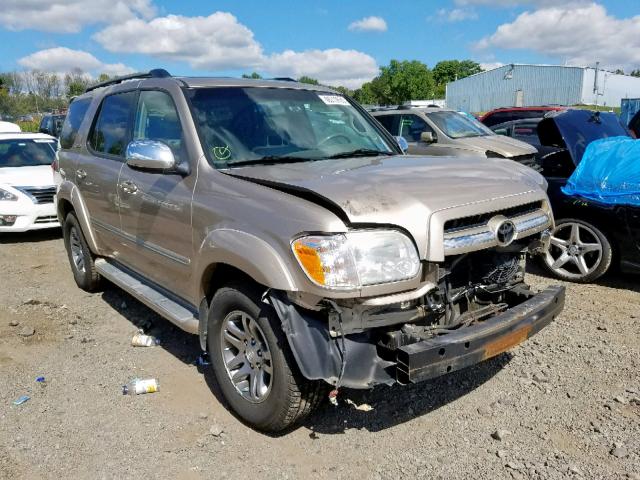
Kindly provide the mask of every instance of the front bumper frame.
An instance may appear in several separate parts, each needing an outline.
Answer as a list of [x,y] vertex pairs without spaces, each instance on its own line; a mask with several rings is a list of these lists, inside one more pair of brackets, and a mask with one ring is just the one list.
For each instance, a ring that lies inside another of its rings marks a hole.
[[484,361],[508,350],[534,335],[556,318],[564,306],[565,286],[552,286],[504,312],[473,326],[460,329],[448,334],[398,348],[396,375],[399,383],[414,383],[434,378]]
[[343,357],[337,343],[343,340],[330,337],[326,321],[294,305],[283,292],[269,291],[265,297],[278,314],[293,354],[303,376],[311,380],[323,380],[331,384],[352,388],[365,389],[381,384],[414,383],[426,380],[476,364],[510,349],[538,332],[556,318],[564,306],[565,288],[561,286],[551,286],[504,312],[474,325],[456,330],[450,333],[397,348],[395,361],[381,358],[371,330],[344,336],[346,351],[344,375],[340,378]]

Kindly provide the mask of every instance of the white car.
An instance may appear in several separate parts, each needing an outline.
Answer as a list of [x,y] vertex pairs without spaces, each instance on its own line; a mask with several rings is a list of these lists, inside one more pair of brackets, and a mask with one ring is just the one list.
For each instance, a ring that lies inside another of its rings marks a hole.
[[0,232],[21,232],[32,230],[59,227],[55,205],[55,188],[51,164],[54,161],[58,144],[57,139],[51,136],[38,133],[0,132]]

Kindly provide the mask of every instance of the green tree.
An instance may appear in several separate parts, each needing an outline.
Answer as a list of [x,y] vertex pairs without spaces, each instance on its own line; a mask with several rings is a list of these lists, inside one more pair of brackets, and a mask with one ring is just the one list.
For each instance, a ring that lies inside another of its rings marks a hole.
[[64,79],[64,83],[66,88],[66,94],[67,98],[71,98],[78,95],[84,93],[89,84],[93,83],[91,79],[86,76],[80,69],[75,69],[71,72],[66,74]]
[[620,68],[616,69],[614,73],[617,74],[621,75],[625,75],[625,73],[623,69],[618,69]]
[[262,79],[262,76],[256,72],[252,72],[251,74],[242,74],[242,78],[253,79]]
[[635,70],[631,71],[630,75],[636,77],[640,77],[640,69],[633,69]]
[[457,60],[446,60],[437,63],[433,69],[433,77],[437,85],[445,84],[483,71],[479,63],[469,60],[465,60],[461,61]]
[[411,100],[432,98],[434,94],[434,82],[432,74],[427,65],[419,61],[405,61],[391,60],[390,64],[380,68],[380,74],[370,82],[370,86],[363,85],[361,95],[369,100],[375,97],[375,102],[368,101],[367,103],[398,104]]
[[319,81],[318,80],[308,76],[301,76],[297,81],[301,83],[309,84],[314,85],[319,85]]
[[96,82],[99,83],[105,82],[111,80],[112,77],[106,73],[102,73],[97,77]]

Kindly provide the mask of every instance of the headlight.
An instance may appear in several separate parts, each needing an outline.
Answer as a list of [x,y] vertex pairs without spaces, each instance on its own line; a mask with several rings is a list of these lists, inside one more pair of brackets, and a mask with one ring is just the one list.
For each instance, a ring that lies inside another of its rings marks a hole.
[[17,201],[18,197],[14,194],[4,189],[0,188],[0,201]]
[[418,273],[420,263],[416,249],[411,240],[405,235],[397,231],[357,231],[344,234],[307,236],[299,238],[292,243],[292,249],[299,263],[309,278],[322,287],[347,289],[378,284],[395,282],[412,278]]

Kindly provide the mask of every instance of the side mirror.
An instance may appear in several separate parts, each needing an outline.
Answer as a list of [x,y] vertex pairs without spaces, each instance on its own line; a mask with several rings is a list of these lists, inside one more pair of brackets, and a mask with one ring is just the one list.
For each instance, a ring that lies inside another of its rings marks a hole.
[[39,133],[41,133],[51,135],[51,133],[48,128],[44,127],[40,127],[39,129]]
[[172,151],[169,146],[161,142],[153,140],[133,140],[128,145],[126,149],[126,162],[130,167],[151,170],[170,170],[176,168],[176,162]]
[[409,147],[408,143],[404,137],[400,136],[396,136],[395,139],[403,153],[407,152]]
[[435,137],[433,133],[429,131],[425,131],[427,132],[422,132],[420,136],[421,141],[425,142],[426,143],[433,143],[436,141]]

